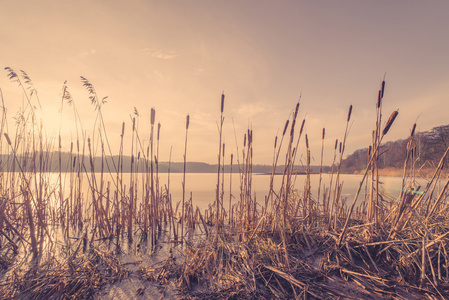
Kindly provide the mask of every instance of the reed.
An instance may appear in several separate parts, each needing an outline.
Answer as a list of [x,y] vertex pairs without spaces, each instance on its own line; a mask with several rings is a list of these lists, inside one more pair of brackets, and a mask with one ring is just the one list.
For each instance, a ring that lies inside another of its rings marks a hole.
[[232,197],[233,199],[232,190],[232,177],[233,171],[232,173],[233,159],[233,154],[231,154],[230,159],[230,168],[229,185],[229,189],[230,193],[229,194],[229,208],[228,212],[229,224],[230,226],[232,222]]
[[128,239],[129,243],[131,243],[133,239],[133,216],[134,202],[133,204],[134,198],[134,180],[133,176],[134,166],[134,143],[136,128],[136,121],[135,116],[132,120],[132,133],[131,152],[131,156],[130,177],[130,190],[128,216]]
[[[447,298],[449,294],[448,248],[449,236],[445,220],[449,217],[448,178],[440,179],[449,150],[445,153],[422,191],[415,183],[416,146],[419,142],[413,125],[407,144],[407,153],[403,168],[402,191],[397,199],[390,199],[381,193],[378,168],[379,149],[398,115],[396,110],[382,126],[382,103],[385,92],[385,79],[381,84],[376,103],[376,119],[367,166],[352,202],[348,203],[342,195],[341,164],[350,127],[353,110],[349,107],[343,138],[334,145],[334,160],[328,182],[323,184],[323,156],[326,137],[324,127],[321,136],[321,158],[317,191],[311,184],[312,136],[305,129],[305,119],[298,125],[299,101],[293,108],[284,125],[282,133],[274,141],[272,164],[266,198],[258,202],[252,188],[254,140],[256,133],[250,128],[244,133],[243,147],[237,143],[237,167],[231,153],[229,185],[225,181],[226,154],[233,151],[223,143],[224,93],[220,105],[218,163],[215,201],[204,211],[194,206],[193,193],[186,200],[187,146],[190,118],[187,114],[183,163],[182,199],[172,199],[170,182],[171,156],[170,152],[167,186],[159,185],[160,137],[161,123],[156,124],[154,107],[150,112],[150,137],[145,145],[140,139],[139,116],[136,108],[128,124],[122,124],[118,154],[112,156],[102,115],[106,98],[100,100],[92,83],[82,78],[92,104],[96,120],[92,130],[86,131],[65,83],[62,91],[60,123],[69,105],[73,108],[77,134],[66,157],[62,149],[65,142],[60,127],[55,140],[46,136],[45,123],[40,121],[40,100],[28,74],[8,68],[7,74],[23,93],[23,106],[18,115],[16,128],[8,127],[6,110],[0,90],[3,111],[0,123],[0,150],[9,153],[0,160],[0,268],[3,280],[0,286],[0,298],[71,298],[92,295],[106,285],[131,275],[130,269],[108,250],[98,250],[111,248],[116,253],[149,254],[159,258],[158,250],[167,246],[169,255],[156,265],[143,265],[132,275],[143,280],[156,281],[162,286],[172,279],[185,297],[208,298],[292,298],[327,299],[355,297],[372,299],[389,298]],[[28,263],[27,253],[33,256],[31,266],[26,270],[15,267],[20,256]],[[297,171],[301,156],[305,158],[306,175],[299,178]],[[131,153],[129,157],[124,155],[124,145],[130,136]],[[236,183],[232,181],[233,166],[238,168],[240,181]],[[233,199],[232,186],[239,183],[240,195]],[[365,184],[367,195],[360,205],[358,199]],[[224,205],[224,194],[229,186],[229,206]],[[56,156],[57,166],[50,166],[52,151]],[[50,180],[50,173],[56,171],[56,185]],[[129,181],[124,182],[124,172],[129,172]],[[62,240],[58,235],[59,226],[63,227]],[[280,184],[278,188],[273,184],[277,175]],[[282,166],[278,161],[282,154],[285,160]],[[278,167],[283,167],[282,174],[276,175]],[[129,158],[130,170],[124,169]],[[196,283],[203,287],[194,291]],[[305,184],[296,184],[303,178]],[[121,247],[128,240],[128,247]]]
[[221,163],[222,149],[224,153],[224,146],[222,143],[222,138],[224,118],[223,116],[225,96],[223,92],[221,96],[221,100],[220,121],[218,126],[219,134],[219,139],[218,162],[217,176],[216,197],[216,219],[215,223],[216,229],[216,243],[218,243],[218,240],[220,232],[220,209],[222,198],[220,191],[220,173]]
[[339,198],[340,200],[339,194],[341,190],[340,182],[340,178],[341,164],[343,158],[347,136],[348,136],[349,124],[351,118],[352,110],[352,105],[350,105],[348,112],[345,130],[343,140],[339,145],[339,160],[336,167],[337,169],[332,201],[329,226],[337,227],[337,217],[333,215],[334,210],[337,216],[337,214],[339,203]]
[[[323,164],[324,148],[325,132],[325,128],[323,128],[322,131],[322,136],[321,153],[320,160],[319,179],[317,195],[317,204],[319,204],[322,181]],[[323,197],[323,204],[322,202],[323,209],[323,213],[325,210],[325,197]]]
[[[375,158],[379,149],[379,147],[380,143],[378,143],[376,149],[373,150],[373,153],[360,183],[352,204],[346,218],[345,224],[341,233],[338,240],[337,245],[341,245],[341,243],[345,235],[349,221],[353,211],[355,205],[361,190],[362,186],[367,174],[372,162]],[[381,136],[379,141],[381,141],[386,134],[393,123],[399,112],[395,111],[394,111],[391,115],[385,126]]]
[[185,184],[186,164],[187,144],[188,131],[190,122],[190,117],[191,116],[187,115],[186,120],[186,126],[185,143],[184,154],[183,159],[184,157],[183,178],[182,186],[183,190],[182,202],[181,227],[181,242],[183,245],[184,241],[184,230],[185,210]]

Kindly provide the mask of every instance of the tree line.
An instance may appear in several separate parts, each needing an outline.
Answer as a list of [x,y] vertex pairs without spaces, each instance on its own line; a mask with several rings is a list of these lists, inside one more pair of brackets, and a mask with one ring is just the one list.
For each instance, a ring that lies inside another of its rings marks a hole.
[[[433,167],[437,166],[449,145],[449,125],[442,125],[432,128],[431,130],[417,133],[412,137],[394,141],[387,142],[380,146],[379,152],[380,156],[378,162],[379,168],[403,168],[407,153],[407,145],[410,138],[412,139],[411,144],[411,158],[416,167]],[[341,170],[346,173],[352,173],[363,170],[366,168],[368,162],[370,147],[355,150],[342,161]],[[447,162],[448,158],[445,158],[445,166]]]

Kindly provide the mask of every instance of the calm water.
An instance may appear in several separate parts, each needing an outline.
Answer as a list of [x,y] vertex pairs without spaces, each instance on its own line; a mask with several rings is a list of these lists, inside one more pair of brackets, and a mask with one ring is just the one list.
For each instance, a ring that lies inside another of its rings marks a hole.
[[[187,201],[192,196],[193,204],[203,210],[215,201],[217,178],[217,174],[209,173],[186,173],[185,198]],[[234,204],[240,198],[240,174],[225,174],[224,179],[224,207],[228,208],[230,196],[231,181],[232,179],[232,200]],[[340,181],[343,185],[341,196],[351,204],[363,175],[357,175],[341,174]],[[252,195],[256,197],[257,201],[263,202],[268,193],[270,184],[270,175],[265,175],[253,174],[252,179]],[[380,177],[380,191],[384,191],[388,195],[394,198],[399,197],[402,177]],[[182,200],[182,189],[183,173],[172,173],[170,176],[170,192],[174,204]],[[294,188],[299,194],[303,193],[306,180],[306,175],[296,175]],[[311,174],[311,191],[313,199],[317,198],[318,190],[319,174]],[[52,183],[52,188],[57,195],[59,191],[58,185],[59,181],[57,173],[47,173],[48,178],[48,182]],[[138,183],[138,189],[137,193],[138,201],[141,201],[142,195],[142,182],[144,182],[144,174],[134,174],[134,178]],[[84,174],[83,183],[83,198],[89,201],[90,195],[89,182]],[[323,174],[322,178],[320,195],[322,196],[325,188],[329,188],[330,174]],[[64,187],[65,185],[64,197],[67,197],[69,190],[70,173],[63,173]],[[274,179],[274,191],[278,193],[282,180],[282,175],[276,175]],[[159,175],[160,187],[166,187],[168,180],[168,174],[163,173]],[[104,174],[104,182],[111,181],[111,190],[116,190],[112,181],[116,179],[115,175]],[[123,174],[123,182],[129,189],[130,174]],[[363,199],[365,182],[363,188],[358,200]],[[332,185],[332,191],[335,186],[335,176],[334,174]],[[100,174],[96,174],[97,181],[99,184]],[[421,186],[425,186],[426,182],[421,179]],[[220,175],[220,186],[222,178]],[[106,189],[106,183],[103,188]]]
[[[186,199],[189,199],[191,193],[194,206],[204,209],[214,202],[216,196],[217,174],[207,173],[191,173],[186,175]],[[352,175],[344,174],[340,176],[340,180],[343,184],[342,197],[352,201],[362,179],[362,175]],[[232,179],[232,202],[237,201],[240,194],[240,174],[234,174],[225,174],[224,181],[224,187],[225,191],[224,198],[224,203],[227,209],[230,196],[230,185]],[[258,201],[263,201],[268,193],[270,184],[270,176],[254,174],[252,178],[252,191]],[[380,177],[381,187],[385,190],[387,194],[395,198],[400,194],[400,189],[403,178],[397,177]],[[182,182],[183,174],[170,174],[170,191],[174,202],[182,200]],[[312,197],[316,197],[318,193],[319,174],[314,174],[309,177],[311,177],[311,189]],[[295,189],[301,194],[304,190],[306,179],[306,175],[297,175],[295,183]],[[330,175],[324,174],[322,177],[322,185],[320,195],[323,195],[324,187],[329,187]],[[281,185],[282,175],[276,175],[274,181],[274,189],[276,193]],[[160,185],[167,185],[167,174],[161,174],[160,179]],[[335,175],[332,184],[334,189],[335,179]],[[361,192],[359,198],[364,197]]]

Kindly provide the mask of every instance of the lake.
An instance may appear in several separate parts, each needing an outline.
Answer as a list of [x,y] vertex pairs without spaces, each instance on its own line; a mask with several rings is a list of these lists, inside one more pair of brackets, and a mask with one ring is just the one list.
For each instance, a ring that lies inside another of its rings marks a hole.
[[[185,189],[186,193],[185,200],[189,199],[191,193],[194,206],[198,206],[202,210],[206,208],[214,202],[216,196],[217,174],[209,173],[188,173],[186,176],[186,182]],[[230,196],[230,185],[232,182],[232,199],[233,203],[238,200],[240,193],[240,174],[225,174],[224,179],[224,205],[227,209]],[[349,202],[353,200],[363,175],[342,174],[339,181],[343,183],[342,198],[347,198]],[[262,201],[269,192],[270,182],[270,175],[254,174],[252,177],[252,192],[258,201]],[[381,182],[380,189],[384,189],[387,194],[395,198],[399,196],[402,179],[401,177],[382,177],[378,180]],[[170,174],[170,190],[174,204],[178,201],[182,200],[182,186],[183,174],[179,173]],[[310,174],[312,197],[316,198],[318,191],[319,174]],[[304,187],[306,180],[306,175],[297,175],[294,187],[300,194],[304,191]],[[323,195],[324,187],[329,187],[330,178],[330,174],[323,174],[320,195]],[[276,175],[274,178],[274,188],[275,192],[279,191],[282,179],[282,175]],[[160,185],[163,186],[167,184],[167,174],[160,174]],[[334,175],[332,184],[334,189],[335,179],[336,175]],[[363,198],[363,194],[360,194],[359,198]]]
[[[192,195],[193,205],[203,210],[213,203],[216,196],[217,174],[213,173],[186,173],[185,196],[186,202]],[[343,185],[341,197],[347,199],[347,203],[351,204],[355,195],[363,176],[350,174],[340,174],[340,181]],[[229,208],[230,188],[232,179],[232,200],[234,204],[240,198],[240,174],[235,173],[233,174],[226,173],[224,176],[224,207]],[[252,179],[252,195],[256,197],[257,201],[262,202],[269,191],[270,181],[270,176],[262,174],[253,174]],[[380,185],[379,190],[393,198],[399,197],[402,181],[402,177],[396,177],[384,176],[379,179]],[[174,204],[182,200],[182,189],[183,173],[170,173],[170,192]],[[294,179],[294,187],[300,195],[303,193],[306,180],[306,175],[297,175]],[[318,190],[319,174],[312,174],[310,177],[312,198],[317,199]],[[134,182],[137,178],[138,184],[137,198],[140,203],[142,196],[142,184],[145,174],[134,174]],[[324,188],[329,188],[331,174],[323,174],[320,194],[322,198]],[[162,187],[166,186],[168,181],[168,174],[164,173],[159,173],[159,186]],[[282,180],[282,175],[275,175],[274,180],[274,191],[278,193]],[[69,183],[70,173],[63,173],[64,186],[67,188],[64,193],[67,198]],[[58,173],[47,174],[54,184],[56,193],[59,189],[56,186],[58,182]],[[83,184],[84,195],[90,197],[89,184],[84,175]],[[123,183],[129,188],[130,173],[123,173]],[[116,180],[116,175],[105,174],[104,177],[105,182],[109,181]],[[365,182],[363,188],[359,196],[359,201],[364,198]],[[421,186],[425,187],[426,181],[420,178]],[[332,191],[334,190],[335,184],[335,174],[332,183]],[[115,190],[114,183],[111,182],[111,189]],[[101,175],[96,173],[96,177],[98,181]],[[222,178],[220,175],[220,186]]]

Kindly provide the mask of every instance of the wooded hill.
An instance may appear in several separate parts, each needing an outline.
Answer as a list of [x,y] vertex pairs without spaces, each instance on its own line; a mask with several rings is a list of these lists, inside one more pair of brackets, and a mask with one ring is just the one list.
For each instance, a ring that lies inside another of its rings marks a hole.
[[[449,125],[443,125],[430,129],[432,130],[417,133],[413,136],[412,145],[413,153],[410,162],[414,162],[416,167],[433,167],[437,166],[449,145]],[[382,144],[379,151],[380,155],[378,163],[379,168],[403,168],[406,157],[407,149],[407,144],[410,137],[407,137],[407,139],[392,141]],[[368,154],[369,148],[363,148],[355,151],[342,161],[341,170],[345,173],[352,173],[365,170],[368,160]],[[448,158],[444,161],[447,162]]]

